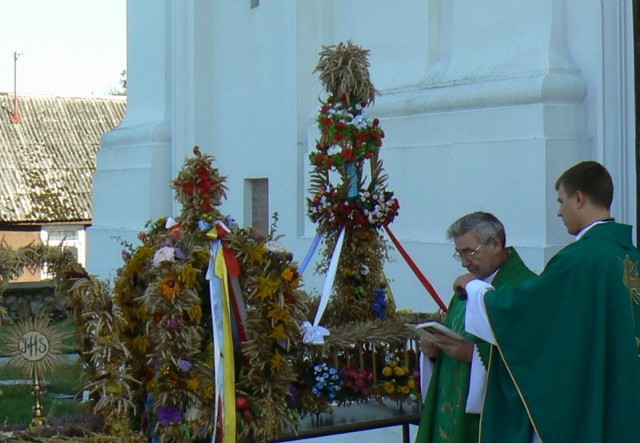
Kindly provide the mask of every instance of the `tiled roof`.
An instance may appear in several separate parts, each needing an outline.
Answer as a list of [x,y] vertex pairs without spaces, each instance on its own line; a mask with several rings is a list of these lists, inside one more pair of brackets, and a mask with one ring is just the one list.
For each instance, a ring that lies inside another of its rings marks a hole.
[[50,96],[18,96],[19,108],[23,123],[16,124],[11,122],[10,117],[14,107],[14,98],[12,94],[0,93],[0,224],[63,222],[89,222],[92,217],[91,198],[93,172],[96,167],[96,153],[99,149],[100,136],[117,126],[123,118],[126,107],[126,99],[122,97],[102,98],[70,98]]

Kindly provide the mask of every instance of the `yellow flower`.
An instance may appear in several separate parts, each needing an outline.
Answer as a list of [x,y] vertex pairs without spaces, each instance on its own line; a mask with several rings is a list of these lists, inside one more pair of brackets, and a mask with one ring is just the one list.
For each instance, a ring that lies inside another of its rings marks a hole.
[[198,392],[200,388],[200,382],[198,378],[196,377],[192,377],[187,380],[186,383],[187,388],[194,392]]
[[210,254],[208,249],[202,248],[198,248],[193,252],[192,257],[194,261],[195,268],[204,268],[207,264],[209,260]]
[[271,365],[272,369],[277,371],[278,370],[284,367],[284,360],[281,354],[276,350],[274,355],[271,360]]
[[274,304],[272,309],[268,312],[267,316],[275,321],[280,321],[288,325],[290,321],[290,315],[289,311],[277,304]]
[[272,297],[276,293],[279,284],[278,281],[275,281],[263,276],[259,276],[257,279],[258,283],[258,287],[256,295],[262,300]]
[[283,340],[287,338],[287,336],[283,325],[279,324],[274,328],[272,333],[268,335],[269,338],[273,338],[276,340]]
[[287,267],[282,271],[281,276],[282,278],[287,281],[292,281],[292,280],[294,277],[294,273],[291,267]]
[[393,372],[395,376],[403,376],[405,373],[404,369],[401,367],[396,366],[396,367],[393,368]]
[[254,246],[249,246],[246,251],[247,257],[247,261],[250,263],[260,264],[264,261],[264,257],[266,250],[262,245],[256,245]]
[[121,384],[117,382],[113,381],[108,381],[105,385],[105,389],[107,393],[118,395],[118,394],[122,394],[123,390],[123,388]]
[[389,366],[385,366],[382,371],[382,374],[386,377],[388,377],[392,375],[393,371]]
[[160,283],[161,290],[165,297],[169,300],[173,300],[176,294],[179,293],[182,288],[182,284],[178,281],[171,275],[170,275],[163,278]]
[[194,305],[188,309],[187,312],[189,316],[189,317],[194,323],[199,324],[200,324],[202,317],[202,311],[200,306],[198,305]]
[[385,382],[383,386],[384,389],[387,394],[390,394],[394,392],[394,384],[391,382]]
[[407,383],[407,386],[411,389],[415,388],[415,380],[412,378],[410,378]]
[[150,340],[149,335],[145,335],[139,336],[134,337],[132,341],[132,348],[137,351],[141,354],[145,354],[150,347]]
[[197,276],[200,271],[193,268],[191,264],[186,264],[177,272],[178,276],[178,280],[183,283],[186,288],[190,288],[194,286]]
[[401,386],[399,389],[399,391],[403,394],[409,394],[410,390],[408,386]]
[[212,383],[207,383],[203,390],[204,396],[205,398],[209,399],[213,398],[213,397],[215,393],[215,385]]

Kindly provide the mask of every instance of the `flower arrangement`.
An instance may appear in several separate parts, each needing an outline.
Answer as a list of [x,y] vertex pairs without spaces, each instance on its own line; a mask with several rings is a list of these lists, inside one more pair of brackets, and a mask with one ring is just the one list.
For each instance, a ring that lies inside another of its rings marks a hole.
[[343,387],[343,393],[342,398],[348,401],[362,401],[368,399],[373,393],[373,385],[374,375],[372,370],[356,366],[355,364],[351,363],[341,369],[341,374],[344,380]]
[[311,390],[313,394],[321,398],[326,398],[329,400],[335,400],[342,388],[342,379],[340,374],[335,366],[329,365],[325,362],[321,362],[313,365],[312,372]]
[[420,396],[418,390],[419,382],[419,370],[413,369],[406,365],[401,365],[398,361],[394,360],[387,363],[382,369],[378,387],[378,392],[383,395],[397,400],[416,399]]

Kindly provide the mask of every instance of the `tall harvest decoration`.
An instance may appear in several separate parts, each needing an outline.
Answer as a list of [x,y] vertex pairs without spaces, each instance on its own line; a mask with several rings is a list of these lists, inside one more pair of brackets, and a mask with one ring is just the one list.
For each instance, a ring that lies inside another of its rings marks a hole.
[[[328,96],[322,103],[317,120],[320,136],[309,158],[313,167],[310,180],[310,191],[312,195],[308,200],[308,214],[312,221],[318,224],[318,235],[323,238],[325,245],[323,257],[319,262],[317,272],[324,273],[331,269],[332,255],[339,256],[339,266],[335,266],[334,295],[328,305],[327,325],[338,325],[350,321],[384,320],[394,315],[395,309],[392,297],[388,296],[388,289],[382,266],[387,259],[388,247],[383,238],[382,228],[390,224],[398,213],[399,204],[393,193],[386,188],[386,176],[379,153],[384,133],[377,118],[370,119],[364,110],[373,103],[377,93],[369,77],[368,51],[350,42],[324,47],[316,68]],[[318,316],[322,316],[322,301]],[[333,252],[342,246],[341,252]]]

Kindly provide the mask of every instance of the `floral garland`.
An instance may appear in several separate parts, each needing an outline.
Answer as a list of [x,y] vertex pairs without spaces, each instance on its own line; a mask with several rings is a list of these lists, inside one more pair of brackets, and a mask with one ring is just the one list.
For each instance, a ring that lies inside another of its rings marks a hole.
[[[312,198],[308,199],[308,214],[312,221],[330,230],[331,226],[340,228],[344,226],[351,229],[385,226],[392,222],[399,210],[399,203],[392,192],[387,190],[384,183],[387,177],[381,174],[382,164],[378,157],[384,134],[378,119],[370,120],[364,112],[362,104],[358,103],[352,105],[338,100],[332,96],[322,105],[317,121],[322,135],[316,145],[316,151],[309,153],[310,163],[315,167],[312,176]],[[365,189],[362,178],[363,172],[362,163],[366,160],[371,161],[371,182]],[[340,172],[344,183],[339,186],[332,185],[329,180],[330,171]]]
[[328,102],[323,104],[317,119],[318,126],[323,135],[316,145],[317,152],[311,153],[309,157],[312,165],[324,169],[341,168],[349,164],[358,163],[366,159],[370,159],[377,155],[379,149],[382,145],[382,140],[385,132],[379,127],[380,121],[376,118],[371,122],[364,112],[362,104],[358,103],[352,106],[335,101],[335,97],[329,97]]

